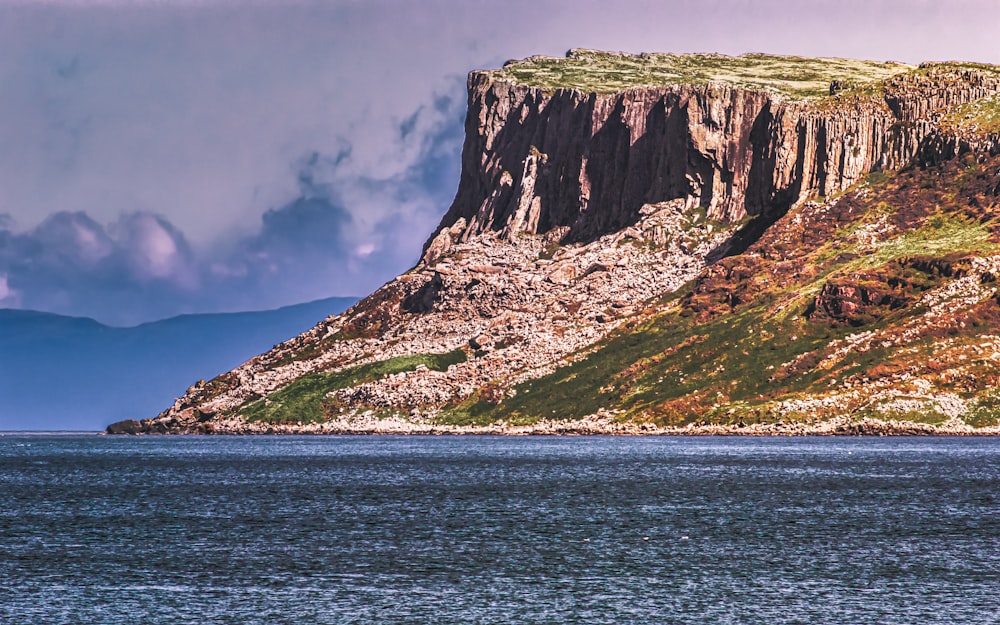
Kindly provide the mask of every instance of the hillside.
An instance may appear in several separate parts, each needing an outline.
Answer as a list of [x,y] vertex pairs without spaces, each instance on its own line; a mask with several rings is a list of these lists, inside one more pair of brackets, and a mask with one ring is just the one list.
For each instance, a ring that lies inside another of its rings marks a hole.
[[142,415],[157,410],[190,384],[192,376],[210,378],[235,366],[290,335],[307,329],[330,313],[342,311],[356,300],[345,298],[334,298],[268,311],[216,314],[186,315],[126,328],[110,327],[88,318],[76,318],[32,311],[0,309],[0,430],[98,430],[109,421]]
[[423,432],[427,431],[773,433],[1000,433],[995,387],[1000,377],[1000,223],[997,210],[1000,193],[1000,67],[961,63],[904,64],[757,55],[630,55],[573,50],[563,59],[534,57],[470,75],[462,175],[455,199],[416,266],[343,313],[185,394],[156,418],[113,426],[112,431],[171,432]]

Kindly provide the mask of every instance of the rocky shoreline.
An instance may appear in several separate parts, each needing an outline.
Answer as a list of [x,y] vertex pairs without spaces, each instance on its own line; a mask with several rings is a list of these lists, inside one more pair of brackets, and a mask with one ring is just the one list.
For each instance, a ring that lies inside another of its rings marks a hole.
[[845,417],[817,423],[726,424],[692,424],[680,427],[663,427],[650,423],[619,422],[605,417],[566,421],[545,421],[528,425],[517,425],[500,422],[484,426],[460,426],[431,423],[417,423],[397,418],[378,419],[374,417],[363,416],[320,423],[296,424],[272,424],[231,419],[220,422],[207,422],[185,429],[148,428],[141,421],[127,420],[110,425],[104,434],[125,435],[326,435],[459,435],[524,436],[750,436],[758,437],[833,436],[1000,436],[1000,426],[976,428],[958,420],[951,420],[939,425],[903,421]]

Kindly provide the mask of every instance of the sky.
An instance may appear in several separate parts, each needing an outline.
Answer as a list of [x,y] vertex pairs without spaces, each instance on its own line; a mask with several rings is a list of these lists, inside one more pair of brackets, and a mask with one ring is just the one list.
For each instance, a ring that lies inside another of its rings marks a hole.
[[761,52],[913,62],[956,59],[1000,63],[1000,0],[842,0],[834,3],[803,0],[601,0],[424,0],[417,2],[375,0],[281,1],[0,0],[0,307],[34,309],[128,325],[184,313],[266,309],[333,296],[363,296],[415,263],[422,245],[448,207],[457,187],[466,103],[466,73],[535,54],[560,56],[573,47],[642,52]]

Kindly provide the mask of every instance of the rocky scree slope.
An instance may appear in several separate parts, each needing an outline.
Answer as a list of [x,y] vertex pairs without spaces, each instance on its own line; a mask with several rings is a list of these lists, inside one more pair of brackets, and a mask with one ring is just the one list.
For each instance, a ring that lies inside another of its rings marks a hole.
[[456,197],[414,268],[344,312],[205,384],[195,385],[156,418],[113,424],[112,432],[416,432],[439,431],[556,432],[739,431],[746,433],[988,431],[997,425],[993,388],[1000,379],[1000,310],[994,282],[1000,273],[996,211],[1000,188],[999,67],[955,63],[919,65],[755,55],[629,55],[573,50],[563,59],[535,57],[471,75],[462,174]]

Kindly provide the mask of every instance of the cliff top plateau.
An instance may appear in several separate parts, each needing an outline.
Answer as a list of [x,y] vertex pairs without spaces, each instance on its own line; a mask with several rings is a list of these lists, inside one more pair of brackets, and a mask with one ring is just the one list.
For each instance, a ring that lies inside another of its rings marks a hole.
[[769,56],[627,54],[571,50],[564,59],[537,57],[470,74],[461,177],[454,201],[427,242],[417,265],[347,310],[208,382],[195,384],[157,417],[112,424],[110,433],[367,433],[488,432],[492,433],[999,434],[1000,420],[1000,67],[966,63],[899,63]]
[[764,89],[796,99],[820,98],[830,94],[831,85],[855,88],[876,83],[895,75],[916,70],[915,66],[895,62],[862,61],[846,59],[749,54],[734,56],[715,54],[665,54],[659,53],[631,54],[579,49],[572,49],[563,57],[534,56],[527,59],[508,61],[502,69],[488,72],[493,78],[548,90],[569,89],[590,93],[611,93],[637,87],[654,87],[667,85],[721,83],[752,89]]

